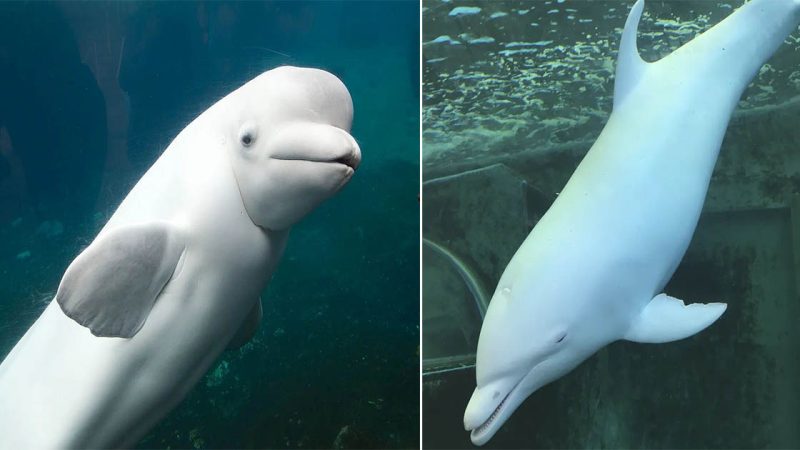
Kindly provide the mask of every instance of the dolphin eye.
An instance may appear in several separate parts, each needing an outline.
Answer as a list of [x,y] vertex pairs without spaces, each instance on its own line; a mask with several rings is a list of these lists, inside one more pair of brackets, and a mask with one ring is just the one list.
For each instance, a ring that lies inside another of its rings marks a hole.
[[250,147],[257,139],[258,132],[255,122],[249,121],[242,125],[239,132],[239,140],[244,147]]

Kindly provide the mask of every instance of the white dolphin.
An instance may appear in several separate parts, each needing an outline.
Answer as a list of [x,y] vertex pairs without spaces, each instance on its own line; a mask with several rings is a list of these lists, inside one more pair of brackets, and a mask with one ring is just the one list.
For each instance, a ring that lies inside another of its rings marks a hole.
[[65,273],[54,299],[0,365],[0,449],[113,448],[131,446],[187,394],[227,345],[244,343],[255,331],[262,313],[259,297],[283,251],[290,226],[347,183],[360,161],[360,149],[349,133],[352,119],[352,102],[346,87],[334,76],[321,70],[285,67],[263,73],[213,105],[186,127],[138,182],[88,248],[75,259]]
[[476,446],[486,443],[524,400],[540,387],[561,377],[604,346],[619,339],[638,342],[661,343],[686,338],[711,325],[726,309],[725,303],[689,304],[661,292],[685,253],[699,219],[712,172],[729,119],[744,89],[762,66],[800,22],[800,0],[754,0],[668,56],[655,63],[645,63],[638,54],[635,35],[645,2],[640,0],[633,7],[623,31],[617,63],[613,111],[603,130],[556,200],[517,251],[501,277],[483,323],[477,351],[477,386],[465,411],[464,424]]

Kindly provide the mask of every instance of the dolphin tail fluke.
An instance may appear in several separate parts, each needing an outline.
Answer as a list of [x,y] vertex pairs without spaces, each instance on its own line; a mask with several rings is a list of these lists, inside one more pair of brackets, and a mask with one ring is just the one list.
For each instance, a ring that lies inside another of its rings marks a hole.
[[725,19],[708,30],[699,35],[664,59],[681,60],[680,67],[692,67],[695,72],[705,78],[717,80],[735,86],[737,91],[743,91],[764,64],[785,40],[797,27],[800,20],[800,0],[751,0],[732,13]]
[[681,300],[664,294],[659,294],[650,301],[634,321],[624,336],[626,340],[643,343],[663,343],[687,338],[703,330],[713,323],[723,314],[727,307],[726,303],[695,303],[687,305]]
[[640,56],[637,45],[637,39],[638,25],[644,9],[644,0],[638,0],[634,5],[630,12],[625,25],[621,39],[615,75],[614,96],[614,110],[623,102],[627,95],[636,85],[640,79],[645,69],[647,64]]

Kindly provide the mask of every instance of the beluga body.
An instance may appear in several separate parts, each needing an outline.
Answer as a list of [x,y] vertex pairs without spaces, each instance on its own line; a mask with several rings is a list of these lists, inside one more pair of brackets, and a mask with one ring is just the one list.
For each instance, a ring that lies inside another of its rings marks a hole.
[[694,335],[716,321],[726,309],[725,303],[694,303],[674,298],[662,291],[682,259],[695,230],[727,125],[742,93],[759,70],[800,22],[800,0],[753,0],[666,57],[651,64],[640,59],[635,38],[645,1],[638,0],[631,10],[622,35],[616,70],[613,110],[608,122],[557,198],[514,255],[500,279],[483,322],[477,352],[476,387],[464,414],[464,424],[476,446],[486,443],[529,395],[565,374],[606,345],[617,340],[662,344]]
[[67,268],[53,300],[0,365],[0,448],[35,449],[66,448],[115,448],[131,446],[188,393],[226,347],[243,344],[255,333],[262,315],[260,296],[284,249],[290,227],[349,181],[360,161],[360,149],[350,133],[353,110],[351,98],[343,83],[330,73],[314,69],[282,67],[263,73],[217,102],[188,125],[174,140],[130,192],[93,241]]

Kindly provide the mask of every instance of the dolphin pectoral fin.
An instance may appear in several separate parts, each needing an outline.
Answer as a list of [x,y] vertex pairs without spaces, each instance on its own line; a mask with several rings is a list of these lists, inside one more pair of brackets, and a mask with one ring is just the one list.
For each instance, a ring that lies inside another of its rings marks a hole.
[[684,339],[701,331],[713,323],[723,314],[727,307],[726,303],[693,303],[687,305],[681,300],[662,293],[653,298],[634,321],[624,336],[626,340],[643,343],[661,343]]
[[173,274],[185,247],[181,233],[172,226],[164,223],[147,223],[138,225],[125,226],[103,233],[77,257],[67,269],[56,294],[56,300],[66,315],[91,331],[94,336],[131,338],[138,332],[146,320],[155,301]]
[[245,318],[237,331],[234,335],[225,350],[235,350],[241,347],[251,340],[257,331],[263,316],[263,310],[260,297],[255,303],[251,310]]

